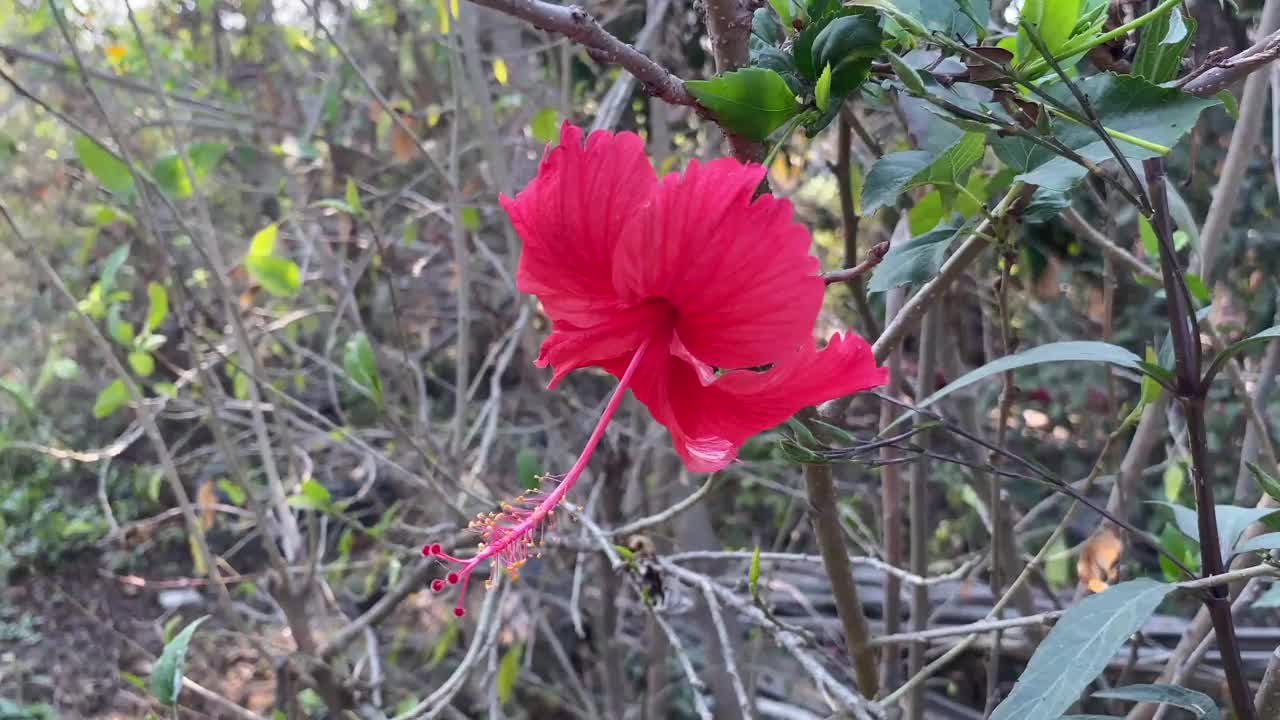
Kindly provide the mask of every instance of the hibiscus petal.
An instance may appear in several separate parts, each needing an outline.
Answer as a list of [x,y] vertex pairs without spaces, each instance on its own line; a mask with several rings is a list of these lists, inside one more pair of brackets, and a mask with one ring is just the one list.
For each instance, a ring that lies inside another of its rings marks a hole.
[[566,321],[553,321],[552,332],[543,342],[536,365],[540,367],[552,366],[555,372],[547,388],[553,388],[568,373],[577,368],[592,366],[600,366],[620,377],[625,370],[633,351],[647,338],[661,332],[669,333],[672,311],[669,305],[658,302],[647,302],[616,312],[601,323],[587,327],[580,327]]
[[766,170],[759,165],[744,165],[732,159],[719,159],[703,165],[693,161],[682,175],[670,174],[661,181],[651,203],[623,232],[612,269],[614,286],[623,302],[662,297],[678,308],[678,335],[691,354],[707,364],[726,369],[764,365],[810,341],[812,329],[822,301],[823,287],[817,260],[809,254],[810,237],[805,227],[793,222],[790,202],[767,195],[751,200]]
[[675,448],[690,472],[714,472],[730,463],[743,443],[751,436],[780,424],[801,408],[882,385],[887,381],[887,369],[876,367],[870,345],[856,334],[834,335],[823,350],[817,352],[810,343],[764,372],[734,371],[722,374],[711,385],[704,385],[694,367],[674,356],[668,356],[666,377],[661,382],[639,385],[633,380],[633,392],[670,431]]
[[611,279],[615,247],[623,225],[650,201],[657,179],[645,154],[643,140],[634,133],[594,132],[582,143],[582,130],[566,122],[562,125],[560,143],[546,153],[533,180],[515,198],[499,197],[523,243],[515,280],[520,291],[537,295],[549,317],[581,325],[593,325],[604,319],[618,306]]

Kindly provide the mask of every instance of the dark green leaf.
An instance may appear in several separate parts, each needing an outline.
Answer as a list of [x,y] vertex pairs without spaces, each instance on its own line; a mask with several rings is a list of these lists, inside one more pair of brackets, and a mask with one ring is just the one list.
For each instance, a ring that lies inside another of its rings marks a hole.
[[532,448],[523,448],[517,453],[516,462],[516,472],[518,484],[523,488],[529,490],[537,489],[540,485],[541,468],[537,454]]
[[868,292],[883,292],[902,285],[923,283],[935,275],[945,260],[946,254],[957,234],[957,228],[948,226],[928,232],[905,243],[892,245],[880,264],[876,267],[868,285]]
[[105,387],[96,398],[92,413],[95,418],[100,419],[110,415],[130,400],[127,388],[121,379],[116,379]]
[[901,57],[892,52],[887,52],[890,63],[899,80],[910,93],[921,95],[925,95],[925,88],[923,80],[917,72],[903,61]]
[[380,377],[372,347],[365,333],[359,332],[351,337],[346,344],[343,356],[343,367],[349,377],[358,385],[362,387],[370,393],[377,404],[381,404],[383,393]]
[[903,13],[913,18],[929,30],[940,32],[945,35],[959,38],[966,42],[971,43],[986,33],[986,27],[989,21],[990,4],[989,0],[977,0],[973,3],[969,0],[894,0],[893,4]]
[[1275,500],[1280,501],[1280,481],[1270,475],[1254,462],[1248,462],[1247,466],[1255,480],[1259,485],[1263,492]]
[[819,68],[831,67],[831,84],[830,89],[832,96],[842,97],[862,84],[868,76],[871,60],[881,53],[882,34],[879,24],[879,16],[871,12],[859,12],[837,17],[826,24],[814,39],[812,47],[812,66],[815,71]]
[[[1224,565],[1228,564],[1238,540],[1245,530],[1251,525],[1275,513],[1280,512],[1280,508],[1247,508],[1228,505],[1217,505],[1215,509],[1221,556]],[[1197,511],[1180,505],[1155,501],[1159,504],[1167,506],[1173,511],[1175,523],[1180,531],[1198,543],[1200,540]]]
[[1185,22],[1179,7],[1175,6],[1170,12],[1161,15],[1148,23],[1142,31],[1132,68],[1132,74],[1157,84],[1167,82],[1175,77],[1181,60],[1194,35],[1196,22],[1192,19]]
[[792,27],[793,17],[792,0],[770,0],[769,4],[774,12],[770,12],[768,8],[758,7],[753,14],[752,27],[752,39],[766,46],[774,46],[781,45],[786,39],[786,28]]
[[[1199,547],[1178,530],[1174,524],[1165,524],[1159,538],[1160,543],[1166,551],[1180,561],[1182,565],[1194,571],[1199,566]],[[1165,581],[1175,582],[1184,578],[1184,572],[1171,560],[1162,553],[1157,556]]]
[[1067,610],[1037,649],[1017,683],[1006,699],[993,712],[990,720],[1056,720],[1079,699],[1081,693],[1107,666],[1111,659],[1133,633],[1138,631],[1175,586],[1146,579],[1140,579],[1118,584],[1099,594],[1091,595]]
[[1202,720],[1219,720],[1221,713],[1211,698],[1202,693],[1175,685],[1163,684],[1125,686],[1104,690],[1094,693],[1095,698],[1166,704],[1188,710]]
[[116,275],[129,255],[130,246],[126,244],[118,247],[110,253],[103,263],[99,281],[101,295],[105,298],[109,296],[114,288]]
[[1130,369],[1136,369],[1140,358],[1126,349],[1112,344],[1090,341],[1067,341],[1046,344],[995,360],[958,378],[920,402],[918,406],[923,408],[960,389],[979,381],[1014,369],[1053,362],[1103,362]]
[[1280,324],[1262,331],[1254,335],[1234,343],[1225,348],[1216,355],[1206,373],[1205,377],[1211,379],[1216,376],[1222,365],[1232,357],[1246,349],[1280,337]]
[[861,200],[864,214],[870,214],[882,207],[892,204],[900,194],[920,185],[931,184],[963,184],[970,168],[981,159],[985,145],[984,135],[977,133],[965,133],[949,146],[937,151],[924,150],[906,151],[888,154],[879,159],[867,173]]
[[175,705],[181,690],[184,670],[185,656],[192,637],[197,628],[210,616],[205,615],[188,624],[176,637],[166,643],[164,649],[153,667],[150,679],[151,692],[162,704]]
[[686,82],[686,86],[700,103],[713,113],[718,123],[727,130],[752,140],[762,140],[800,111],[795,97],[785,81],[777,72],[760,68],[747,68],[721,75],[710,80]]
[[[1217,104],[1217,100],[1205,99],[1170,88],[1161,87],[1136,77],[1102,73],[1077,82],[1079,89],[1087,96],[1105,127],[1171,148],[1190,130],[1202,110]],[[1032,185],[1065,190],[1075,185],[1088,172],[1084,167],[1021,138],[1012,137],[996,140],[993,144],[1000,159],[1019,172],[1017,179]],[[1113,158],[1106,144],[1091,129],[1063,121],[1054,121],[1055,138],[1088,160],[1097,163]],[[1121,141],[1116,141],[1122,153],[1131,160],[1143,160],[1159,156],[1152,150]],[[1049,90],[1075,112],[1082,115],[1079,104],[1065,87],[1058,85]]]
[[254,280],[272,295],[283,297],[293,296],[297,293],[301,285],[300,271],[296,264],[288,259],[268,256],[255,256],[245,258],[245,267]]
[[80,162],[109,191],[120,194],[129,194],[133,188],[133,179],[126,164],[87,136],[79,135],[73,141]]

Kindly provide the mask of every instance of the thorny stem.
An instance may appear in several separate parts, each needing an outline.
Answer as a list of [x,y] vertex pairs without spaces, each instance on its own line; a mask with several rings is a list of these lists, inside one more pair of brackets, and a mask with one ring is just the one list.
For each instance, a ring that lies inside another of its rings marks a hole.
[[[1217,525],[1214,493],[1210,483],[1204,411],[1206,389],[1200,377],[1201,351],[1198,333],[1193,333],[1194,325],[1190,320],[1189,293],[1181,276],[1172,239],[1172,223],[1168,205],[1164,160],[1145,160],[1144,167],[1152,208],[1152,224],[1157,236],[1164,283],[1168,297],[1167,312],[1171,331],[1177,379],[1177,397],[1181,402],[1187,425],[1188,444],[1192,458],[1192,480],[1196,499],[1203,572],[1205,576],[1218,575],[1224,571]],[[1205,603],[1213,622],[1233,707],[1239,720],[1254,720],[1255,712],[1238,645],[1227,588],[1216,586],[1205,594]]]
[[539,531],[551,521],[553,512],[584,471],[609,422],[616,411],[634,374],[641,363],[652,339],[646,339],[638,347],[575,463],[555,488],[530,509],[519,501],[514,504],[504,503],[500,512],[480,515],[470,526],[484,538],[476,555],[466,560],[447,554],[438,543],[425,545],[422,549],[423,556],[438,558],[446,562],[461,566],[459,570],[449,572],[444,580],[436,579],[431,584],[433,591],[440,592],[448,585],[461,584],[454,615],[458,617],[465,615],[465,594],[471,574],[482,562],[491,561],[495,568],[501,563],[513,578],[528,556],[530,549],[536,545]]

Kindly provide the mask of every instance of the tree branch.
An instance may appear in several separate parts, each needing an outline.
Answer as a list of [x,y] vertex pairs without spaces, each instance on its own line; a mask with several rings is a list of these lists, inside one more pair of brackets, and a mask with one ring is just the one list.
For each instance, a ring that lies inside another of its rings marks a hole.
[[685,87],[684,82],[649,57],[605,30],[596,19],[579,6],[562,6],[536,0],[471,0],[476,4],[526,21],[540,29],[559,34],[582,45],[592,51],[592,57],[600,61],[620,65],[642,82],[649,93],[675,105],[696,107],[698,103]]

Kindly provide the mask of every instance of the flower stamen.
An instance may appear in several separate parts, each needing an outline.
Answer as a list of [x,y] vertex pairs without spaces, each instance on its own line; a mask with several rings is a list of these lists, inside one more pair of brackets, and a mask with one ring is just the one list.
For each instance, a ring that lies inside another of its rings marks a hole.
[[430,585],[433,592],[439,593],[448,585],[460,585],[457,603],[452,611],[457,618],[465,615],[464,603],[466,590],[471,574],[482,562],[490,561],[491,571],[486,587],[491,585],[493,575],[501,565],[513,581],[531,553],[536,557],[547,526],[552,524],[554,511],[584,471],[593,452],[602,437],[651,341],[646,339],[637,348],[577,460],[563,478],[543,478],[559,480],[549,493],[539,490],[526,492],[509,502],[503,502],[498,511],[479,514],[469,525],[469,530],[481,536],[477,554],[465,560],[446,553],[438,542],[422,546],[422,555],[460,567],[448,573],[443,581],[435,578]]

